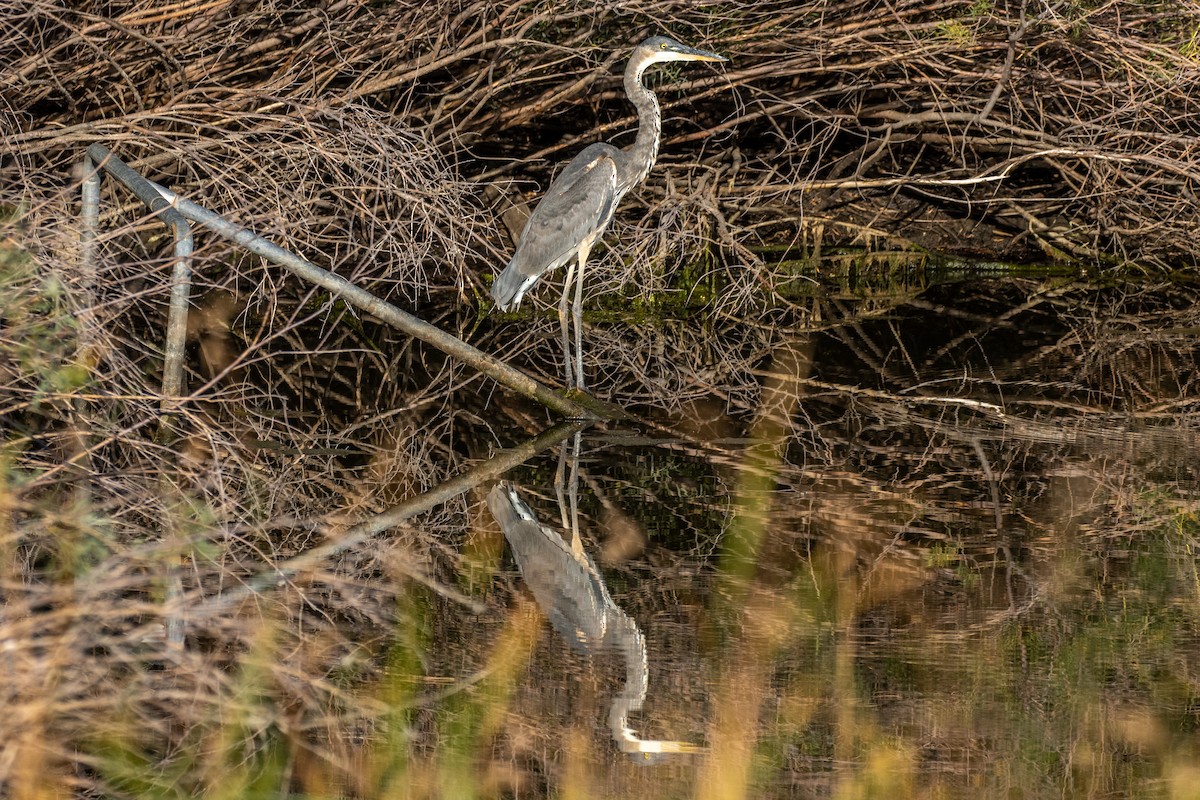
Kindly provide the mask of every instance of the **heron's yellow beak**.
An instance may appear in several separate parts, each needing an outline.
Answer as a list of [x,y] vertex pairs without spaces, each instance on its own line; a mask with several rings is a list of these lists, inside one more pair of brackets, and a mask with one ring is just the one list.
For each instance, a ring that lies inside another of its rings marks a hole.
[[688,47],[681,47],[677,52],[684,57],[682,60],[690,60],[712,62],[724,62],[729,60],[729,59],[716,53]]

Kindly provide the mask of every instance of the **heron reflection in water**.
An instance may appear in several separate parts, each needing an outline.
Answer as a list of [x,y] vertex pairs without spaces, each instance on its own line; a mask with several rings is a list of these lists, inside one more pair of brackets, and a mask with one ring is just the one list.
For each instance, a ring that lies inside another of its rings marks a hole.
[[[584,389],[581,343],[583,273],[590,249],[612,220],[616,208],[625,194],[645,179],[655,161],[661,136],[661,112],[655,95],[642,84],[643,72],[653,64],[677,61],[723,62],[728,59],[715,53],[689,47],[667,37],[657,36],[645,40],[633,50],[624,75],[624,89],[637,110],[639,126],[634,144],[622,150],[604,142],[593,143],[574,157],[554,180],[531,215],[521,235],[514,256],[493,284],[492,295],[499,309],[507,311],[518,307],[524,295],[545,273],[569,264],[559,308],[567,385]],[[578,265],[573,311],[575,331],[575,362],[573,371],[567,325],[567,302]]]
[[641,739],[629,725],[628,716],[642,707],[647,693],[648,671],[645,639],[635,622],[614,603],[593,561],[583,549],[577,526],[573,527],[570,545],[553,529],[541,524],[510,483],[501,483],[493,488],[487,498],[488,506],[510,544],[521,573],[539,605],[557,632],[574,648],[590,655],[606,649],[617,650],[623,655],[626,667],[625,687],[612,701],[608,720],[611,733],[621,751],[647,761],[654,761],[666,754],[702,752],[701,748],[686,742]]

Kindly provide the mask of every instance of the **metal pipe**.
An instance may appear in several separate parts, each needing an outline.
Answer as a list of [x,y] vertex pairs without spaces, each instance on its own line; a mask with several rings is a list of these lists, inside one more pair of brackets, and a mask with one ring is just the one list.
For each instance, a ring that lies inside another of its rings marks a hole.
[[155,183],[147,181],[159,194],[185,217],[207,228],[264,258],[287,268],[297,275],[328,290],[348,303],[460,360],[505,386],[571,419],[586,419],[613,418],[620,415],[619,409],[589,399],[579,402],[561,395],[510,366],[430,324],[384,301],[340,276],[323,269],[240,226]]
[[83,162],[83,172],[81,210],[81,229],[80,234],[82,267],[88,279],[87,284],[89,291],[94,287],[94,263],[96,232],[98,224],[101,177],[90,155],[85,154]]
[[[179,212],[169,206],[147,180],[99,145],[93,145],[84,156],[81,219],[81,262],[86,294],[81,315],[82,340],[85,344],[89,366],[95,357],[92,345],[96,335],[93,312],[96,280],[95,251],[98,222],[101,175],[97,165],[127,186],[145,204],[171,228],[175,237],[171,292],[165,341],[161,407],[164,413],[159,422],[157,437],[165,441],[170,430],[171,404],[182,394],[184,349],[191,280],[190,260],[193,252],[193,239],[188,222]],[[182,595],[181,565],[177,560],[168,567],[165,579],[168,608]],[[172,647],[181,648],[184,642],[184,621],[180,613],[168,613],[165,622],[167,641]],[[161,479],[164,491],[171,492],[165,474]]]
[[[101,168],[125,185],[147,206],[171,228],[175,237],[174,262],[164,355],[162,394],[163,411],[169,410],[172,402],[182,395],[184,350],[191,279],[190,262],[194,247],[190,226],[184,216],[162,197],[155,184],[146,179],[101,145],[92,143],[86,154]],[[85,215],[88,188],[85,182]],[[96,188],[98,203],[98,184]]]

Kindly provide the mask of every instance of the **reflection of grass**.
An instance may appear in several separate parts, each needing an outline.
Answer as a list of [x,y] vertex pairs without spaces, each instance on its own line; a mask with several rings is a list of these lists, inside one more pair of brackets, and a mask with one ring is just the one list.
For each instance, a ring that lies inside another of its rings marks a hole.
[[[725,747],[753,764],[741,784],[708,797],[776,796],[797,769],[826,776],[820,781],[835,797],[916,796],[1010,797],[1017,789],[1025,796],[1145,796],[1171,786],[1165,796],[1193,797],[1194,760],[1200,747],[1194,715],[1200,696],[1191,658],[1200,633],[1196,551],[1200,528],[1194,502],[1180,500],[1177,492],[1151,492],[1130,505],[1127,498],[1095,498],[1098,517],[1123,508],[1117,521],[1088,527],[1063,542],[1065,566],[1049,570],[1035,558],[1032,567],[1062,585],[1040,589],[1042,600],[1003,621],[962,630],[906,619],[893,631],[879,621],[910,608],[906,601],[871,610],[858,605],[870,597],[855,561],[870,560],[870,536],[815,544],[792,585],[766,588],[756,576],[768,564],[754,562],[760,546],[727,551],[726,579],[740,586],[740,606],[732,612],[741,623],[723,628],[737,644],[722,650],[718,670],[736,673],[741,691],[756,691],[758,733],[751,744],[726,742],[714,728],[714,748]],[[997,584],[995,570],[969,566],[959,545],[938,544],[924,550],[924,568],[934,575],[959,567],[958,603],[968,607]],[[771,509],[741,504],[769,527],[751,526],[751,544],[770,537]],[[735,687],[717,684],[714,703],[735,703]],[[927,614],[934,605],[927,601],[910,604],[915,614]],[[773,666],[752,672],[743,665],[763,658]],[[787,613],[787,624],[772,624]]]
[[535,642],[542,630],[542,618],[536,614],[514,614],[496,642],[485,670],[486,675],[469,694],[459,693],[445,706],[446,736],[440,747],[440,784],[444,796],[467,799],[476,795],[476,767],[504,726],[514,688]]
[[212,706],[208,721],[193,728],[178,751],[165,760],[154,736],[146,736],[135,709],[149,698],[130,697],[130,715],[109,720],[93,734],[87,752],[103,782],[125,796],[141,798],[185,798],[200,795],[216,798],[258,800],[276,796],[292,754],[279,722],[272,685],[276,643],[267,625],[255,635],[252,649],[239,658],[236,669],[229,674],[228,691],[219,704]]
[[[1185,554],[1195,534],[1174,535],[1192,514],[1163,509],[1159,527],[1139,539],[1123,571],[1097,573],[1062,597],[1050,612],[1013,620],[997,639],[998,649],[988,648],[963,665],[980,669],[992,690],[976,696],[968,725],[988,728],[997,787],[1005,779],[1030,791],[1057,792],[1074,784],[1091,792],[1141,792],[1148,782],[1174,779],[1174,765],[1191,759],[1195,743],[1170,733],[1194,728],[1193,710],[1200,694],[1191,679],[1175,667],[1181,655],[1190,649],[1200,630],[1191,557]],[[958,685],[959,677],[952,671],[944,674],[944,685]]]

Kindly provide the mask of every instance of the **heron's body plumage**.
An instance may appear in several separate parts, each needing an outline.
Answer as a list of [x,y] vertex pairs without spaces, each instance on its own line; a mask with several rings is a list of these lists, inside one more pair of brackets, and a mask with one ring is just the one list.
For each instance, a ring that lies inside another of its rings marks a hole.
[[562,266],[577,256],[580,244],[590,237],[594,239],[611,221],[621,194],[618,190],[616,148],[604,143],[594,143],[580,153],[553,182],[527,222],[514,256],[493,285],[492,294],[501,310],[511,310],[519,305],[526,291],[545,273]]
[[488,506],[509,542],[521,572],[539,604],[546,612],[553,627],[574,648],[583,652],[593,652],[604,645],[610,620],[610,610],[615,607],[593,561],[585,553],[575,554],[559,533],[540,523],[511,485],[501,484],[488,495]]

